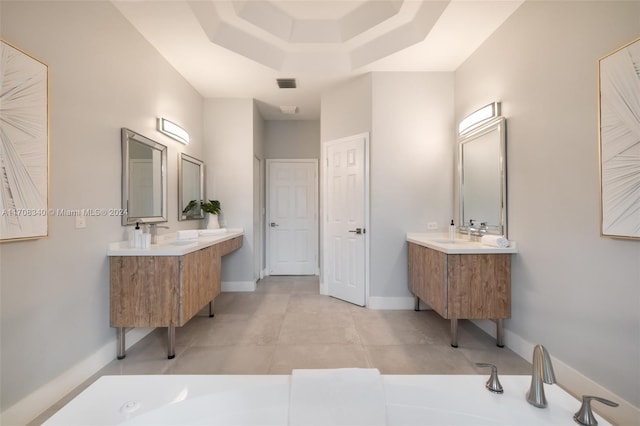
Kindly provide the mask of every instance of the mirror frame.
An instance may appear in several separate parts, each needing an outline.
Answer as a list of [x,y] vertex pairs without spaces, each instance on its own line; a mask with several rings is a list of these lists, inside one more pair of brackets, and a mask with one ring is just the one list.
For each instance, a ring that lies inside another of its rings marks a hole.
[[483,123],[467,133],[459,136],[458,151],[459,149],[458,162],[459,190],[459,228],[462,232],[468,230],[467,224],[463,222],[465,218],[464,211],[464,168],[463,145],[472,141],[493,131],[497,131],[499,139],[499,160],[500,190],[499,199],[500,223],[497,227],[490,227],[487,231],[488,234],[494,234],[507,236],[507,190],[506,135],[506,119],[500,115]]
[[204,219],[204,213],[201,208],[199,215],[188,216],[183,213],[184,208],[187,207],[183,204],[184,184],[184,179],[183,175],[184,167],[184,163],[187,162],[192,163],[199,166],[199,176],[200,190],[199,192],[200,200],[203,201],[205,192],[204,183],[205,183],[204,174],[204,162],[191,156],[181,153],[180,152],[178,164],[178,217],[180,221],[189,220],[197,220]]
[[[167,222],[167,190],[168,186],[167,169],[167,147],[150,139],[128,129],[122,127],[121,132],[122,154],[122,208],[125,213],[122,217],[122,225],[125,226],[135,224],[136,222],[143,223],[154,223]],[[153,149],[160,151],[161,157],[161,198],[161,212],[159,216],[152,216],[140,217],[130,216],[128,207],[129,203],[129,185],[130,181],[129,172],[130,167],[129,154],[130,150],[129,143],[132,140],[144,144]]]

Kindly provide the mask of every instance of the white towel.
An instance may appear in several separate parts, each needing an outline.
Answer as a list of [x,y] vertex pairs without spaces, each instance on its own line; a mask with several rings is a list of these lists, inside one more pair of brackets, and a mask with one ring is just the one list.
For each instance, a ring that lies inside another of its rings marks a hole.
[[177,236],[175,237],[179,240],[190,239],[197,239],[198,237],[198,230],[179,230],[181,231],[177,231]]
[[346,426],[365,425],[369,426],[386,425],[386,405],[383,384],[379,371],[375,369],[344,368],[344,369],[306,370],[293,370],[291,380],[289,412],[289,425],[295,426],[310,425],[325,425]]
[[481,244],[501,248],[506,248],[510,246],[509,240],[502,236],[494,235],[484,235],[481,239]]

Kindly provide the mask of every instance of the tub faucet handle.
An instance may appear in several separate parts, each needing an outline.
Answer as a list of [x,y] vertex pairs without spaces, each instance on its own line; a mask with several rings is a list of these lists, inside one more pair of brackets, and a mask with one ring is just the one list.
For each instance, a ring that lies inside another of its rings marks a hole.
[[498,377],[498,370],[496,366],[492,364],[486,363],[476,363],[475,365],[479,367],[484,367],[491,368],[491,373],[490,377],[486,383],[486,388],[490,391],[496,393],[503,393],[504,391]]
[[598,423],[592,411],[591,406],[591,401],[595,400],[602,403],[612,407],[617,407],[619,404],[606,399],[594,396],[583,395],[582,400],[582,404],[578,412],[575,413],[573,419],[578,423],[585,426],[597,426]]

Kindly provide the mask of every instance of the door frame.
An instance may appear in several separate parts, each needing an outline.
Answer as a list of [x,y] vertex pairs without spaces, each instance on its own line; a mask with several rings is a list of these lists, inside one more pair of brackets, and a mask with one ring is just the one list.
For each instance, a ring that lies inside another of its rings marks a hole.
[[254,279],[256,282],[260,279],[264,278],[264,267],[263,263],[264,255],[264,228],[265,224],[264,215],[265,210],[263,201],[264,197],[263,172],[263,160],[254,154],[253,167],[253,200],[254,206],[253,210],[254,238]]
[[[266,159],[266,187],[264,224],[266,237],[265,242],[265,255],[264,276],[270,276],[270,264],[271,259],[270,248],[270,233],[267,224],[271,222],[269,207],[270,209],[270,187],[271,183],[270,178],[271,164],[276,162],[281,163],[309,163],[314,165],[315,171],[314,195],[315,213],[317,218],[319,214],[319,174],[318,159],[314,158],[305,158],[303,159]],[[321,255],[319,242],[320,238],[320,229],[318,229],[321,221],[317,220],[317,226],[315,231],[316,243],[316,255],[315,276],[320,274],[319,264]]]
[[326,275],[324,261],[330,246],[326,232],[328,217],[328,213],[326,209],[328,196],[327,192],[328,186],[327,180],[328,176],[327,170],[328,164],[328,149],[330,146],[361,138],[364,139],[364,170],[363,174],[364,192],[363,202],[364,204],[364,222],[363,226],[367,233],[364,235],[365,265],[364,277],[365,281],[365,307],[369,306],[370,284],[370,242],[371,238],[370,213],[370,135],[368,131],[350,136],[322,142],[321,155],[321,162],[322,166],[321,170],[320,189],[321,194],[320,209],[321,213],[320,228],[321,240],[320,259],[320,294],[329,295],[328,283],[323,279]]

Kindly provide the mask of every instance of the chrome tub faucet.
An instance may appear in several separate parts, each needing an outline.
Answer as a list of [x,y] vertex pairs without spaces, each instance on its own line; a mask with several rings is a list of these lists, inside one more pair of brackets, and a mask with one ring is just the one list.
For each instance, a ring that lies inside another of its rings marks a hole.
[[529,403],[539,408],[544,408],[548,405],[545,397],[543,383],[550,384],[556,383],[555,375],[553,369],[550,356],[544,346],[540,345],[536,345],[533,352],[533,358],[532,362],[533,366],[531,384],[528,392],[526,398]]

